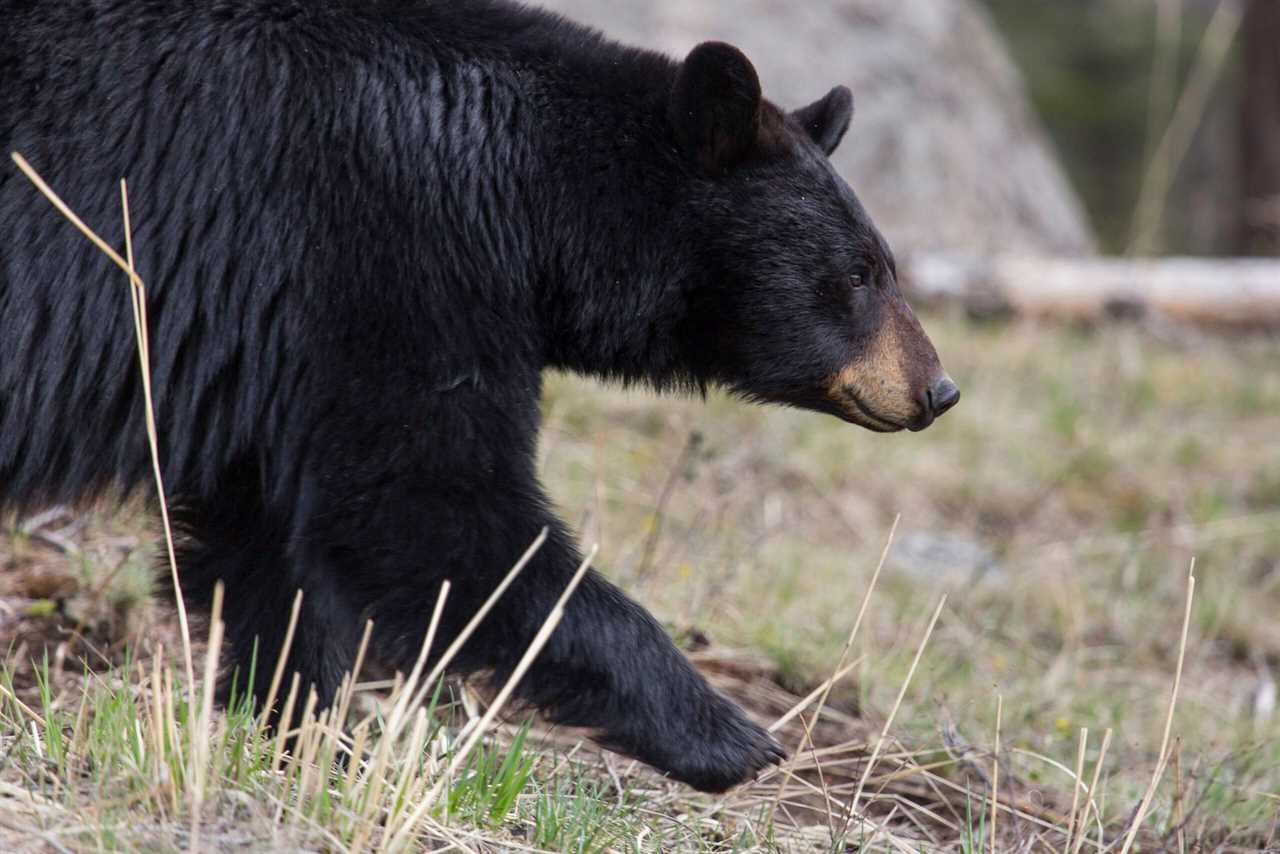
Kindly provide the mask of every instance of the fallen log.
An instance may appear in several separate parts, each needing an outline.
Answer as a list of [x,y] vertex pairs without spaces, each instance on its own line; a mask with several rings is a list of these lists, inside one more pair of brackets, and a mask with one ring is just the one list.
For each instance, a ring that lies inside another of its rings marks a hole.
[[1280,329],[1280,259],[1258,258],[1054,258],[1011,256],[982,257],[953,254],[911,255],[902,266],[902,286],[918,303],[958,303],[973,315],[988,317],[1011,314],[1090,323],[1110,318],[1155,316],[1200,325],[1256,329]]

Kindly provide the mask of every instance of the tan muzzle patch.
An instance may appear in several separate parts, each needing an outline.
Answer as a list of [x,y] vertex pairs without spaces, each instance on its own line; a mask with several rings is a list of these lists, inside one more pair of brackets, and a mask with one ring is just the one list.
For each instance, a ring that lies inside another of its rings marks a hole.
[[919,396],[915,393],[913,379],[921,373],[913,363],[918,357],[918,348],[904,347],[898,324],[890,323],[885,326],[875,339],[858,358],[846,365],[831,378],[827,391],[828,396],[851,421],[867,428],[883,432],[905,429],[923,415]]

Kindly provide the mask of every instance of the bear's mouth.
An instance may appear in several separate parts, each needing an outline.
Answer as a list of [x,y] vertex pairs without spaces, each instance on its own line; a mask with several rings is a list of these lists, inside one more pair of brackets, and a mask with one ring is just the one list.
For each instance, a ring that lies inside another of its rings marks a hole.
[[858,396],[852,388],[844,387],[838,390],[840,398],[836,403],[840,404],[834,410],[836,415],[845,421],[875,432],[886,433],[898,432],[906,427],[876,415]]

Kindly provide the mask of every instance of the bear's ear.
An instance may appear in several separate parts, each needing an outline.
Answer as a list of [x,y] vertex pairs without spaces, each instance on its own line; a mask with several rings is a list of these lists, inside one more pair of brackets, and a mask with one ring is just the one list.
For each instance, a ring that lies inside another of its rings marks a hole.
[[705,42],[694,48],[681,66],[671,95],[670,114],[677,138],[683,148],[694,156],[703,168],[715,173],[723,172],[742,159],[756,143],[759,135],[762,94],[757,72],[745,55],[733,46],[718,42]]
[[835,86],[827,95],[815,102],[794,112],[793,116],[805,129],[816,144],[829,156],[834,152],[848,129],[853,115],[853,99],[850,90],[844,86]]

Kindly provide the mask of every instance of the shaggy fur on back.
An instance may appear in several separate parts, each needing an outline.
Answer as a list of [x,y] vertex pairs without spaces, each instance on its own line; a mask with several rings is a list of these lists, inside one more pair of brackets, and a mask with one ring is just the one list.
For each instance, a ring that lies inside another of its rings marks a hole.
[[[109,239],[123,240],[118,178],[129,179],[137,266],[149,285],[153,371],[168,480],[178,492],[209,493],[223,464],[251,452],[264,434],[288,445],[261,462],[271,493],[287,502],[319,437],[307,435],[332,398],[350,394],[338,383],[310,384],[302,360],[319,351],[350,374],[391,372],[414,386],[464,383],[557,355],[535,320],[540,315],[567,331],[594,323],[600,306],[573,285],[638,265],[634,253],[659,252],[632,234],[645,216],[602,223],[552,189],[566,178],[602,186],[605,178],[587,171],[641,172],[626,149],[653,149],[655,140],[617,138],[627,130],[598,113],[656,113],[665,107],[650,81],[671,81],[676,65],[658,56],[612,46],[595,33],[541,13],[486,3],[225,2],[3,3],[8,34],[0,45],[0,146],[23,154],[84,218]],[[0,341],[0,479],[11,502],[65,501],[109,485],[129,489],[147,475],[146,439],[136,429],[140,398],[124,279],[9,166],[0,171],[5,335]],[[636,378],[655,366],[646,345],[612,352],[558,354]],[[662,311],[664,288],[635,288],[636,303],[609,308],[615,325]],[[566,121],[533,125],[539,112],[566,111]],[[81,429],[28,431],[31,424],[76,425]],[[553,246],[536,238],[551,229],[561,236]],[[637,183],[630,210],[647,201]]]

